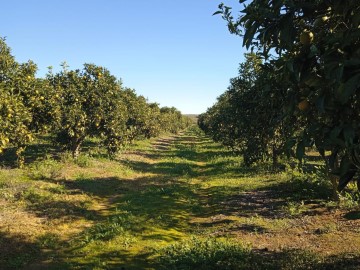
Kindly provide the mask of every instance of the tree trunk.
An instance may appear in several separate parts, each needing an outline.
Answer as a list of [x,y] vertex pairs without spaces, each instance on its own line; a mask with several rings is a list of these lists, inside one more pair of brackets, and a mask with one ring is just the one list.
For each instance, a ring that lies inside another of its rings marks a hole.
[[328,176],[332,184],[332,197],[334,201],[339,201],[340,197],[339,196],[338,190],[337,186],[338,188],[338,184],[339,180],[338,177],[334,175],[330,172],[329,171]]
[[80,139],[73,138],[72,141],[71,145],[72,157],[75,159],[77,159],[80,153],[80,151],[81,145],[84,139],[82,138],[78,138]]
[[338,154],[338,150],[334,148],[331,152],[331,155],[327,157],[325,154],[325,150],[323,149],[318,149],[319,152],[323,159],[325,164],[325,168],[327,177],[330,181],[332,186],[332,199],[335,201],[339,201],[340,198],[338,192],[338,188],[339,178],[335,175],[332,173],[339,167]]

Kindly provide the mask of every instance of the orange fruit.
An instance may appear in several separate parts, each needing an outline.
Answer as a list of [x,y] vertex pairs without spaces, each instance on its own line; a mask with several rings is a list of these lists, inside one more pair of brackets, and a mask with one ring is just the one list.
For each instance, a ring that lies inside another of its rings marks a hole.
[[310,103],[305,99],[306,100],[302,100],[298,105],[299,110],[303,111],[307,110],[310,106]]
[[300,35],[300,42],[304,45],[309,45],[313,42],[314,36],[314,34],[312,32],[308,31],[303,31]]

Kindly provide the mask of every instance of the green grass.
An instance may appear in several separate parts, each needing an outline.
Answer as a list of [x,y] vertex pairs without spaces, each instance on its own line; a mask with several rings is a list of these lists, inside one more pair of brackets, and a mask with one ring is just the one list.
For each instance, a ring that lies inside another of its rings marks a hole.
[[[214,269],[339,269],[345,265],[349,269],[357,264],[360,254],[354,247],[360,245],[359,232],[354,227],[360,221],[357,194],[350,190],[338,204],[331,201],[331,187],[320,169],[302,173],[290,168],[283,172],[273,172],[267,164],[258,164],[250,168],[245,167],[241,158],[203,135],[197,128],[193,127],[183,134],[136,142],[133,146],[128,147],[113,160],[109,160],[93,139],[85,144],[84,153],[76,161],[67,154],[42,152],[34,146],[29,147],[28,162],[24,169],[0,168],[0,216],[2,220],[0,227],[0,269]],[[340,235],[346,235],[347,242],[331,250],[331,256],[305,247],[292,247],[292,241],[302,237],[321,237],[325,247],[332,244],[331,239]],[[322,219],[319,210],[330,214],[333,209],[345,212],[343,217],[355,224],[340,232],[342,227],[333,216]],[[40,145],[44,145],[48,142],[43,138]]]

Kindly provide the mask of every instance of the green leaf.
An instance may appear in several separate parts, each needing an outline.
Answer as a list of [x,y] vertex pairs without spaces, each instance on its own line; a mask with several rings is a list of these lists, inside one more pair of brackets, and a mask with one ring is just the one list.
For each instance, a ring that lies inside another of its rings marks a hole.
[[360,73],[359,73],[349,78],[351,79],[347,80],[345,84],[341,84],[340,89],[339,87],[340,100],[342,104],[345,104],[354,93],[356,89],[358,89],[360,81]]
[[332,75],[337,81],[340,81],[342,79],[344,71],[344,66],[343,64],[339,64],[338,68],[335,69]]
[[279,27],[280,25],[280,36],[281,40],[284,44],[283,45],[284,47],[291,46],[292,42],[293,42],[294,34],[293,19],[291,14],[285,14],[280,20]]
[[346,147],[345,143],[342,139],[338,138],[335,138],[330,140],[330,144],[340,146],[341,148],[345,148]]
[[224,13],[220,10],[218,11],[217,11],[211,15],[215,16],[213,15],[216,15]]
[[308,58],[311,58],[319,53],[319,52],[318,48],[314,45],[311,45],[310,50],[310,55],[309,53]]

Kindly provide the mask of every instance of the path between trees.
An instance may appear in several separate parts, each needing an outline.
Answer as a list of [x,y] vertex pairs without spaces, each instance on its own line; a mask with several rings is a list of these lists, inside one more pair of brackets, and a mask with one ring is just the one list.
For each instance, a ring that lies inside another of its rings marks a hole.
[[[192,237],[224,237],[233,241],[250,245],[254,251],[271,260],[283,255],[284,250],[292,249],[309,250],[325,256],[342,256],[346,254],[356,254],[350,260],[358,259],[360,254],[360,220],[358,211],[348,211],[335,207],[327,200],[319,197],[318,190],[306,181],[291,181],[289,173],[272,173],[260,166],[251,168],[244,167],[240,158],[204,136],[193,131],[189,131],[175,136],[166,136],[150,142],[141,142],[122,153],[117,161],[94,159],[88,167],[82,168],[71,165],[64,168],[59,177],[47,181],[62,187],[64,193],[70,203],[72,197],[81,195],[87,199],[71,212],[63,211],[57,214],[53,220],[49,213],[58,208],[50,209],[36,208],[35,214],[42,216],[43,221],[51,222],[54,233],[62,233],[52,246],[46,246],[36,263],[30,263],[25,269],[122,269],[156,269],[155,264],[158,250],[171,244],[188,240]],[[51,230],[47,226],[43,225],[42,230]],[[47,216],[40,211],[47,211]],[[50,235],[51,231],[44,234]]]

